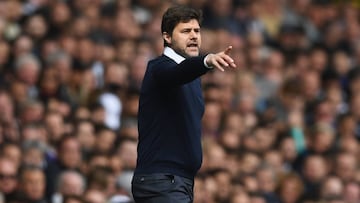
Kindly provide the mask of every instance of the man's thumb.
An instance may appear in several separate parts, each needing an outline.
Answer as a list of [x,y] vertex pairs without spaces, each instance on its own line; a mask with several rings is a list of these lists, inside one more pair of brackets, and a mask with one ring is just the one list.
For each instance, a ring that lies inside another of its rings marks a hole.
[[228,46],[224,52],[227,56],[228,55],[232,49],[232,46]]

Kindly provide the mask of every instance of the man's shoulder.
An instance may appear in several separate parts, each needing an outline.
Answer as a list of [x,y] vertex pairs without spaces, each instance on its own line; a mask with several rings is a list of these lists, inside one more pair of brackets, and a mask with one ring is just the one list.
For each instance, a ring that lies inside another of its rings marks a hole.
[[[177,64],[175,60],[171,58],[170,57],[163,54],[155,58],[150,60],[149,63],[153,64],[164,63],[168,63],[174,65],[172,64]],[[201,55],[199,56],[186,58],[185,60],[192,61],[196,60],[203,61],[205,57],[205,55]]]
[[173,61],[172,59],[167,56],[163,54],[159,56],[158,56],[155,58],[150,60],[149,62],[154,63],[164,62],[168,62]]
[[172,65],[177,63],[170,58],[165,55],[160,55],[162,56],[159,56],[155,58],[150,60],[149,63],[150,66],[155,66],[160,64],[163,65],[167,65],[165,64]]

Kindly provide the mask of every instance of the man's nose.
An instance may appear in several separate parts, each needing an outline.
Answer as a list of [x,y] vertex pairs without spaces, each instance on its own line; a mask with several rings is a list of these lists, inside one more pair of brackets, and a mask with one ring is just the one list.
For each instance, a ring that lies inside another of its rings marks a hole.
[[192,30],[190,33],[191,40],[192,39],[196,39],[198,37],[198,33],[196,31]]

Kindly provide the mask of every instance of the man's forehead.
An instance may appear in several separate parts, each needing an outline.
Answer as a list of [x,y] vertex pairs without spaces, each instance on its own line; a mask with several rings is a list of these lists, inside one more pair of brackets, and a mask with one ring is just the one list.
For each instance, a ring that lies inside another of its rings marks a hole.
[[184,22],[180,22],[175,26],[177,27],[186,28],[184,27],[195,28],[200,28],[199,22],[195,19],[191,19],[190,21]]

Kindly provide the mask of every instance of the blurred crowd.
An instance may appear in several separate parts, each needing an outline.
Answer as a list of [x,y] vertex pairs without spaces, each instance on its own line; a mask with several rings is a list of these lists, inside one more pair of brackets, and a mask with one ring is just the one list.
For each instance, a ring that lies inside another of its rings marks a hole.
[[130,184],[136,162],[138,101],[142,79],[148,60],[162,54],[163,46],[160,30],[162,13],[170,6],[176,4],[187,4],[203,11],[202,34],[202,53],[218,52],[229,45],[233,46],[232,55],[239,69],[225,72],[213,71],[203,76],[202,84],[206,108],[203,119],[203,164],[195,180],[195,203],[360,203],[360,197],[360,34],[360,6],[358,1],[344,0],[1,0],[0,5],[0,203],[132,203]]

